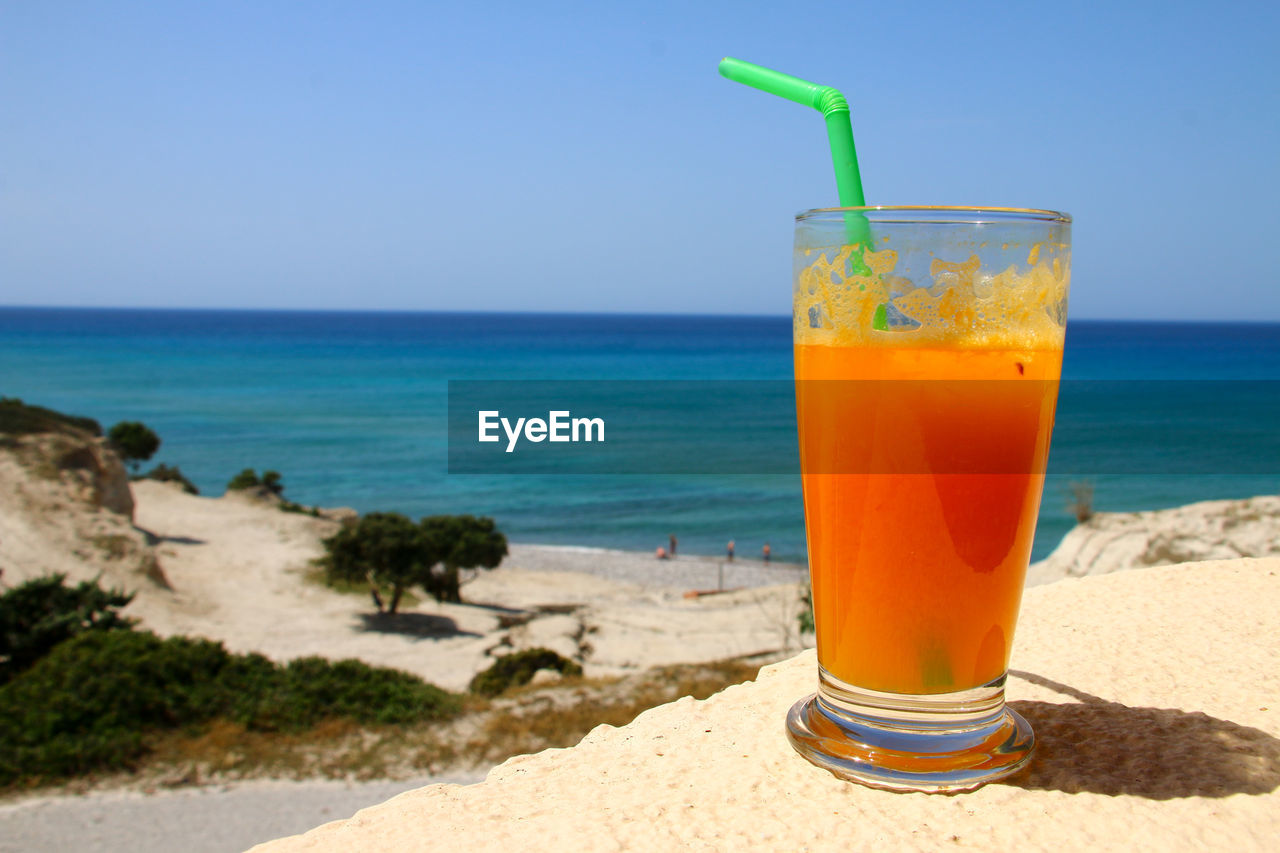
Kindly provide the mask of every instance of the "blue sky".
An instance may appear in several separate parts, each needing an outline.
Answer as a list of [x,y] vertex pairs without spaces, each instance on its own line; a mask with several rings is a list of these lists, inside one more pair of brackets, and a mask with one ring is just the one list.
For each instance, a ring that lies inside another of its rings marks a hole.
[[752,3],[65,3],[0,2],[0,305],[789,313],[792,216],[801,209],[835,204],[835,189],[820,114],[721,79],[716,62],[729,54],[839,88],[849,98],[868,202],[1051,207],[1075,216],[1072,317],[1280,320],[1275,201],[1280,194],[1280,60],[1273,44],[1280,23],[1274,4]]

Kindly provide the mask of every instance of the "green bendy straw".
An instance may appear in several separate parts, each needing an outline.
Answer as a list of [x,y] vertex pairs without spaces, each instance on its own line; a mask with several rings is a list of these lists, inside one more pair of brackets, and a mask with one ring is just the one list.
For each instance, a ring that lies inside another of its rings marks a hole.
[[[820,85],[790,75],[727,56],[719,63],[719,72],[726,78],[819,110],[825,119],[841,207],[857,207],[866,206],[851,126],[849,106],[843,95],[833,87]],[[868,251],[871,247],[869,224],[865,216],[851,213],[845,216],[847,238],[850,245],[858,245]],[[880,305],[876,311],[872,326],[877,329],[887,329],[886,306]],[[859,252],[857,256],[849,258],[855,272],[864,275],[871,274]]]
[[824,86],[740,60],[726,57],[719,63],[719,71],[726,78],[814,108],[824,114],[836,178],[840,203],[844,208],[865,206],[865,201],[851,126],[849,106],[843,95],[833,87]]

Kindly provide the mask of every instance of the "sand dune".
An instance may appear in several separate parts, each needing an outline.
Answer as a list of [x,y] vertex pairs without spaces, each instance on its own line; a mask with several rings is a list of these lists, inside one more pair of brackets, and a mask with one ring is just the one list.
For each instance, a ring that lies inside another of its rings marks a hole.
[[412,672],[448,689],[464,689],[472,676],[509,650],[543,645],[582,662],[588,675],[621,674],[668,663],[697,662],[758,653],[784,653],[802,647],[797,627],[802,569],[738,564],[726,574],[730,584],[774,582],[772,586],[687,598],[686,592],[716,587],[716,562],[695,559],[661,562],[647,556],[613,551],[516,546],[499,569],[481,572],[462,589],[466,604],[440,604],[428,599],[403,608],[396,618],[377,618],[368,595],[337,593],[315,582],[312,561],[322,555],[321,539],[338,528],[336,522],[282,510],[238,493],[215,499],[187,495],[164,483],[135,482],[135,524],[157,539],[156,552],[173,592],[141,595],[128,611],[157,633],[210,637],[237,651],[257,651],[279,660],[308,655],[351,657]]

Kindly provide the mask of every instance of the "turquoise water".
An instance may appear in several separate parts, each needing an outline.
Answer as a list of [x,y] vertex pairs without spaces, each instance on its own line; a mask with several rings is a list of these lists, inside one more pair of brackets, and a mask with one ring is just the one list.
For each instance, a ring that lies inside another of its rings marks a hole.
[[[769,541],[776,559],[804,559],[803,519],[798,474],[519,476],[447,473],[447,381],[451,379],[787,380],[791,374],[790,318],[725,317],[193,311],[0,308],[0,395],[95,418],[107,426],[119,420],[143,420],[164,439],[155,461],[179,466],[205,494],[220,494],[228,479],[244,467],[282,471],[288,497],[300,503],[399,511],[413,516],[462,512],[489,515],[516,541],[652,549],[674,532],[686,553],[719,553],[731,537],[744,557]],[[1280,379],[1280,325],[1073,322],[1069,328],[1064,378],[1141,380]],[[1277,492],[1280,459],[1258,459],[1256,446],[1218,442],[1223,461],[1215,474],[1093,474],[1096,509],[1152,509],[1201,500]],[[1143,412],[1177,410],[1181,385],[1134,382],[1124,386],[1125,405],[1099,410],[1099,433],[1113,456],[1148,461],[1134,470],[1162,470],[1161,446],[1144,438]],[[1073,523],[1066,509],[1068,481],[1087,478],[1078,471],[1049,479],[1037,534],[1035,557],[1046,555]],[[1208,443],[1218,435],[1214,419],[1229,413],[1197,410]]]

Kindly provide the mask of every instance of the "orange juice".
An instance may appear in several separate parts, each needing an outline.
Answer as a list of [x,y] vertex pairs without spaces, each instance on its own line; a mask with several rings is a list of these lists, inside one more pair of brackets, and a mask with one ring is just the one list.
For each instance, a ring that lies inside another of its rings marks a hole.
[[819,659],[827,673],[846,683],[875,691],[908,694],[950,693],[983,685],[1005,673],[1040,500],[1061,364],[1061,339],[1046,348],[960,344],[888,332],[853,345],[796,343],[795,367],[802,476]]
[[922,207],[865,207],[808,211],[797,216],[793,290],[796,393],[801,467],[820,673],[816,693],[795,702],[786,716],[787,737],[802,756],[838,776],[893,790],[964,791],[1017,771],[1031,758],[1035,736],[1026,721],[1004,703],[1004,683],[1044,479],[1062,361],[1070,272],[1070,217],[1056,212],[1025,209]]

